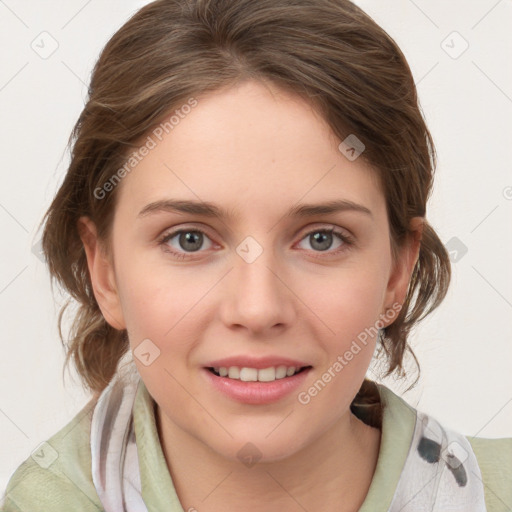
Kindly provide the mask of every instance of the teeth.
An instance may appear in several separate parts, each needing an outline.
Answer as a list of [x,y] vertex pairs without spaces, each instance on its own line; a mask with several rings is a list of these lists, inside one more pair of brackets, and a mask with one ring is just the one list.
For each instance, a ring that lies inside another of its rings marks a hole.
[[239,376],[240,376],[240,380],[248,382],[251,381],[257,381],[258,379],[258,373],[259,373],[257,369],[249,368],[247,368],[243,367],[245,368],[241,368]]
[[258,380],[262,382],[268,382],[276,380],[276,369],[272,367],[264,369],[262,369],[258,370]]
[[225,367],[214,367],[213,369],[216,374],[222,377],[227,377],[231,379],[235,379],[247,382],[253,382],[257,381],[262,382],[270,382],[287,377],[292,376],[301,369],[297,367],[288,367],[284,365],[262,369],[249,368],[245,367],[240,368],[235,366],[227,368]]
[[275,375],[276,379],[280,379],[286,377],[287,373],[287,367],[283,365],[281,365],[276,368],[276,370]]
[[232,379],[239,379],[240,377],[240,371],[238,367],[230,367],[228,370],[228,377]]

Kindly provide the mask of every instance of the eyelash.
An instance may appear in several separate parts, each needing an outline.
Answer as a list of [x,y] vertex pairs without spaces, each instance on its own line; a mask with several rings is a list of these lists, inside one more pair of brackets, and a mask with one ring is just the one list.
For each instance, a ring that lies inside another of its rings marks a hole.
[[[331,227],[332,228],[320,228],[314,229],[306,233],[300,240],[301,241],[314,233],[335,234],[343,243],[343,245],[335,251],[329,252],[329,250],[323,251],[312,251],[318,253],[327,254],[330,256],[335,256],[351,249],[355,245],[355,241],[353,237],[346,234]],[[182,260],[193,259],[194,252],[188,253],[178,252],[169,248],[167,242],[176,236],[182,233],[193,232],[198,232],[209,238],[210,238],[206,232],[199,228],[184,228],[168,233],[166,233],[158,239],[158,245],[161,246],[163,251],[171,254],[175,257]],[[318,258],[325,258],[325,256],[312,256]]]

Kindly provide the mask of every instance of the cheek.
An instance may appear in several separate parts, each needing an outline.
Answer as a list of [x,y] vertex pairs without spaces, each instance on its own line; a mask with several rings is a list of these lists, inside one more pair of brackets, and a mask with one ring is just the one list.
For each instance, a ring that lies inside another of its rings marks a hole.
[[[117,247],[116,275],[123,314],[133,348],[146,338],[154,339],[161,349],[164,345],[166,351],[180,351],[187,345],[187,340],[193,340],[193,324],[196,332],[209,311],[213,315],[223,299],[222,289],[223,283],[217,283],[225,269],[171,264],[160,250],[134,250],[127,245]],[[378,320],[386,287],[386,274],[390,256],[381,242],[379,251],[377,247],[357,252],[336,264],[331,263],[312,271],[313,266],[309,265],[293,270],[283,276],[284,281],[293,283],[291,294],[283,290],[283,300],[293,301],[298,315],[295,321],[301,323],[302,311],[309,317],[305,328],[314,329],[323,341],[330,344],[329,351],[343,349],[345,345]],[[166,341],[173,339],[172,348]],[[208,294],[214,285],[217,289]],[[209,303],[216,296],[215,304]]]
[[316,323],[321,326],[315,336],[316,342],[321,345],[324,357],[316,372],[315,377],[300,393],[297,398],[299,403],[311,417],[323,418],[322,423],[329,426],[344,411],[348,409],[353,398],[357,393],[371,363],[377,342],[380,314],[382,310],[382,298],[385,288],[385,279],[379,276],[379,272],[368,272],[368,266],[364,272],[353,269],[338,280],[334,280],[326,293],[317,292],[309,297],[316,303],[316,312],[321,321]]
[[[200,311],[210,311],[208,293],[218,280],[217,272],[212,269],[198,272],[197,267],[174,268],[162,259],[150,263],[135,256],[131,258],[126,258],[117,265],[116,277],[124,317],[129,333],[135,335],[134,343],[143,338],[168,339],[174,333],[184,331],[192,318],[198,318],[197,304],[201,303]],[[372,258],[368,256],[346,264],[341,263],[337,269],[332,266],[314,274],[301,268],[297,275],[284,275],[285,281],[294,282],[292,294],[285,296],[296,303],[296,309],[312,313],[311,322],[324,324],[327,334],[343,334],[343,338],[356,336],[361,330],[375,323],[381,311],[386,282],[385,275],[386,258]],[[222,301],[222,284],[210,296],[210,301],[214,295],[217,301]]]
[[182,385],[187,382],[190,356],[197,342],[194,305],[200,298],[196,286],[191,286],[191,280],[182,279],[177,272],[171,273],[148,268],[136,269],[134,264],[125,275],[124,286],[120,291],[122,307],[134,360],[140,374],[152,396],[161,404],[173,397],[169,409],[176,406],[180,410],[188,405],[188,395],[183,392]]
[[345,339],[355,337],[364,329],[375,324],[383,310],[383,303],[387,283],[385,266],[381,262],[361,259],[357,264],[339,268],[335,272],[331,269],[319,278],[312,280],[311,276],[297,281],[302,283],[298,295],[307,299],[303,300],[325,324],[326,329],[335,337]]
[[356,393],[372,359],[374,352],[383,311],[383,301],[387,285],[386,270],[382,261],[366,259],[363,263],[362,259],[357,264],[348,268],[342,268],[319,281],[312,287],[304,280],[302,289],[317,317],[316,324],[320,326],[315,336],[325,355],[320,371],[323,375],[322,381],[329,383],[330,392],[325,393],[324,402],[338,402],[340,396],[350,396],[351,392]]
[[142,251],[138,254],[132,251],[131,257],[123,257],[117,266],[116,276],[119,286],[119,293],[123,312],[127,325],[133,331],[146,331],[161,339],[183,317],[189,313],[195,304],[205,295],[212,284],[212,276],[207,272],[198,273],[197,268],[183,266],[179,268],[166,261],[165,257],[160,254],[154,255],[160,250],[154,249],[152,254],[148,251]]

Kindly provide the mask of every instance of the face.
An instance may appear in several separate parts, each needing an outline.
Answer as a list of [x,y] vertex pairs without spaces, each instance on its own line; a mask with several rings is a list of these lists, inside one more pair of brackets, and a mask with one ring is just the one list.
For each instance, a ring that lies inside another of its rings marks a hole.
[[[392,262],[385,199],[375,172],[361,158],[351,161],[338,150],[338,142],[324,121],[302,99],[252,81],[200,98],[196,106],[160,139],[136,167],[121,180],[113,227],[113,260],[103,260],[94,245],[85,241],[95,294],[107,321],[117,328],[126,328],[139,373],[158,406],[162,425],[190,436],[218,454],[232,460],[248,441],[257,447],[264,460],[275,460],[294,454],[349,417],[349,407],[364,378],[374,352],[377,328],[393,321],[381,314],[404,299],[415,254],[402,252],[399,265]],[[208,203],[215,208],[197,210],[162,207],[165,201]],[[345,207],[324,212],[304,207],[342,201]],[[293,367],[299,370],[295,375],[283,377]],[[238,380],[236,368],[246,368]]]

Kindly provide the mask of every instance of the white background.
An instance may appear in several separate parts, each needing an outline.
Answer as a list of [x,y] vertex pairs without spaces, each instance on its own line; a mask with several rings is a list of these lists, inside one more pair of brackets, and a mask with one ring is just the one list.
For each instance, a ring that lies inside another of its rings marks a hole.
[[[426,215],[445,244],[455,236],[468,250],[453,266],[453,283],[443,305],[414,331],[411,342],[422,367],[421,379],[414,389],[404,394],[414,375],[407,382],[384,382],[415,407],[435,416],[442,424],[464,434],[485,437],[512,437],[512,104],[512,2],[508,0],[428,0],[358,0],[358,4],[394,38],[407,57],[417,83],[421,104],[440,156],[435,187]],[[134,11],[149,2],[130,0],[71,0],[53,1],[0,0],[0,128],[1,152],[0,225],[1,233],[0,302],[2,342],[0,405],[0,492],[15,469],[37,446],[70,421],[89,399],[74,378],[62,379],[63,352],[57,330],[57,314],[64,297],[52,293],[46,268],[31,250],[41,236],[35,230],[64,176],[69,159],[65,147],[70,132],[84,104],[90,72],[104,44]],[[58,49],[45,60],[30,47],[40,43],[46,30],[58,44]],[[457,31],[470,45],[458,58],[451,58],[462,48],[463,40],[452,32]]]

